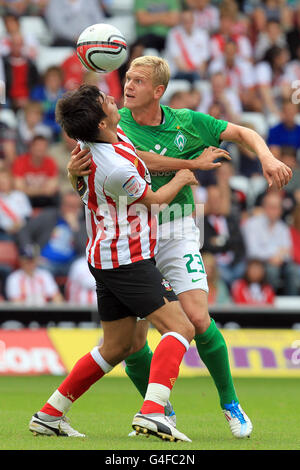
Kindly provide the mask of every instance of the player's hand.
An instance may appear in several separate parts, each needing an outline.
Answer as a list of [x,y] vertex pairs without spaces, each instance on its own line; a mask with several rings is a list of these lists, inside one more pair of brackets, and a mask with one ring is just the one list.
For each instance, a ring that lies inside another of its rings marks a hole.
[[274,182],[278,188],[278,189],[282,189],[291,179],[293,175],[292,171],[287,165],[275,158],[272,156],[261,162],[262,164],[263,174],[267,181],[270,188]]
[[69,173],[73,176],[88,176],[91,172],[90,168],[91,158],[90,150],[86,149],[80,150],[80,145],[78,144],[71,153],[71,157],[67,166]]
[[191,170],[187,169],[183,169],[176,172],[175,178],[179,180],[185,184],[186,185],[198,185],[199,183],[194,174]]
[[210,146],[203,151],[202,154],[193,160],[191,160],[191,166],[193,170],[197,170],[195,169],[206,171],[215,169],[221,166],[223,164],[220,162],[215,162],[216,159],[223,158],[227,160],[231,160],[230,154],[226,150],[212,146]]

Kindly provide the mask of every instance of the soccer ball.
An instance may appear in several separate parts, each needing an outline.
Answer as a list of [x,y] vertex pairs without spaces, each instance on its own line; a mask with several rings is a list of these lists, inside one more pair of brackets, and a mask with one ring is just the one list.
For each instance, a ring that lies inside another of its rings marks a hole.
[[114,26],[107,24],[94,24],[94,25],[87,27],[80,35],[77,42],[77,55],[82,63],[88,70],[101,73],[110,72],[119,68],[125,60],[127,56],[126,48],[127,48],[126,40],[120,31]]

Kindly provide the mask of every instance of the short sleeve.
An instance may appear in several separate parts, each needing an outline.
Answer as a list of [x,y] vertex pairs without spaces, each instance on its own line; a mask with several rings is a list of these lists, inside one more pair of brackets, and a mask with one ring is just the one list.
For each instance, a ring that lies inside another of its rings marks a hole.
[[206,146],[219,146],[220,142],[220,137],[221,133],[225,131],[229,122],[223,120],[217,119],[209,115],[198,112],[192,112],[194,128],[198,131],[201,138]]
[[113,199],[117,199],[122,196],[127,198],[127,204],[129,205],[142,199],[145,195],[147,191],[148,187],[147,183],[140,175],[134,166],[132,164],[132,167],[128,165],[129,166],[122,166],[114,170],[107,178],[104,185],[104,189],[106,194],[110,195]]

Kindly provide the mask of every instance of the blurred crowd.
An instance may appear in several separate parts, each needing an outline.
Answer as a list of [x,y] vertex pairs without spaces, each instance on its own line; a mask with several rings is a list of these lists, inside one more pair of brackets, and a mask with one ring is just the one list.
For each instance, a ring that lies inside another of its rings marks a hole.
[[[284,189],[268,188],[258,160],[250,150],[233,143],[226,147],[233,159],[212,172],[197,172],[199,186],[194,189],[195,203],[205,204],[204,218],[201,222],[203,245],[201,249],[210,287],[209,300],[211,304],[273,305],[278,295],[300,296],[300,121],[299,117],[300,87],[300,2],[296,0],[124,0],[129,9],[124,17],[134,19],[135,29],[130,42],[127,61],[120,69],[109,74],[101,75],[84,70],[76,55],[75,48],[76,40],[83,29],[91,24],[105,22],[114,24],[117,9],[115,0],[0,0],[0,300],[19,302],[28,305],[50,302],[68,302],[80,305],[96,305],[95,288],[85,260],[86,237],[83,208],[79,196],[73,192],[67,178],[66,165],[75,143],[63,133],[55,121],[55,104],[65,91],[77,88],[81,83],[92,83],[114,96],[118,104],[122,107],[122,89],[126,70],[134,58],[145,54],[160,55],[168,60],[171,70],[171,84],[163,102],[174,108],[188,108],[255,129],[265,138],[274,155],[293,169],[294,177]],[[41,40],[41,28],[26,27],[35,18],[45,33]]]

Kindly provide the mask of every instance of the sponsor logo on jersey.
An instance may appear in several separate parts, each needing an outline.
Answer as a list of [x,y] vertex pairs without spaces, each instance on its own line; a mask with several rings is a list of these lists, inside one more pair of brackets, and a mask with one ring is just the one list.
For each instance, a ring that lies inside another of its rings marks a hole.
[[127,182],[123,184],[123,189],[128,193],[130,197],[136,197],[139,193],[141,186],[140,182],[138,180],[135,176],[132,176]]
[[186,137],[185,137],[181,131],[179,131],[176,136],[174,142],[175,144],[178,148],[180,152],[182,152],[187,141]]

